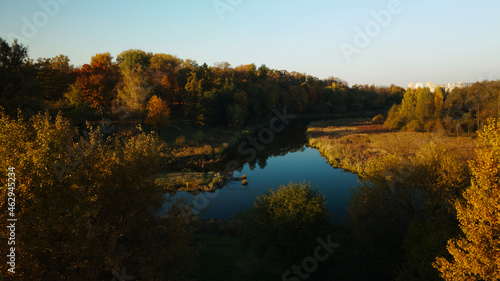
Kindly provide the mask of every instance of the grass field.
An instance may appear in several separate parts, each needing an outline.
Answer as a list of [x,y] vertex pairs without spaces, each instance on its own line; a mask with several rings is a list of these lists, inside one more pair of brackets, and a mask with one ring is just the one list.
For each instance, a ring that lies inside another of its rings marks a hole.
[[381,125],[372,125],[369,119],[341,119],[339,120],[327,120],[310,123],[307,132],[309,140],[309,144],[320,151],[329,161],[331,165],[360,174],[363,172],[366,163],[370,158],[377,157],[383,157],[384,155],[391,154],[407,157],[411,156],[430,143],[434,143],[445,147],[448,152],[454,154],[465,161],[472,158],[476,145],[473,137],[453,137],[438,133],[429,133],[407,132],[400,131],[392,132]]

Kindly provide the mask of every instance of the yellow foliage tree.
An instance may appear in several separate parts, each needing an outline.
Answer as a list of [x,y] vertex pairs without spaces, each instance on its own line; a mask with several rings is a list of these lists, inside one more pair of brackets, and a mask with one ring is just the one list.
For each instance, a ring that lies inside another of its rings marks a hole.
[[[186,225],[179,209],[175,206],[168,212],[161,212],[164,200],[164,194],[161,187],[153,183],[152,178],[159,166],[158,152],[162,143],[153,135],[142,133],[129,138],[105,138],[100,129],[88,128],[89,132],[79,137],[66,119],[59,115],[54,118],[47,114],[39,114],[25,121],[19,116],[16,121],[0,111],[0,207],[4,211],[0,213],[0,248],[4,254],[10,233],[6,224],[10,214],[6,211],[11,207],[14,218],[19,219],[15,224],[16,242],[8,247],[15,247],[15,274],[7,272],[9,265],[5,262],[0,263],[0,280],[125,280],[124,276],[134,276],[134,280],[182,280],[182,274],[192,259],[190,226]],[[11,189],[13,194],[8,195],[7,176],[13,170],[15,174],[15,185]],[[15,206],[7,206],[9,196],[15,196]]]
[[456,202],[457,215],[464,237],[448,241],[447,249],[454,258],[451,262],[439,256],[433,266],[441,272],[441,277],[447,280],[500,280],[500,165],[500,121],[491,120],[479,134],[480,143],[476,151],[476,159],[469,162],[472,174],[472,185],[463,193],[464,201]]
[[170,109],[168,107],[167,103],[160,98],[155,95],[149,101],[147,107],[148,115],[147,113],[146,123],[152,124],[156,129],[160,129],[160,126],[169,122]]

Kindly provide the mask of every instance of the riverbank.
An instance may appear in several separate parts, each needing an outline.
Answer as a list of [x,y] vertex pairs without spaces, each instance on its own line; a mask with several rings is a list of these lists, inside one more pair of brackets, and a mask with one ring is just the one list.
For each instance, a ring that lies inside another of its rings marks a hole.
[[236,148],[241,141],[266,125],[262,122],[242,128],[229,128],[225,127],[205,128],[200,128],[194,124],[186,123],[181,123],[173,124],[169,130],[163,130],[159,137],[167,143],[160,153],[161,157],[161,171],[156,175],[155,183],[163,187],[165,191],[170,192],[182,191],[195,192],[212,191],[223,186],[232,180],[231,176],[233,172],[226,169],[227,155]]
[[370,119],[358,118],[360,119],[348,119],[326,120],[309,123],[307,134],[309,141],[309,145],[319,150],[323,156],[327,158],[330,163],[333,167],[340,168],[356,173],[362,176],[366,164],[370,159],[383,157],[390,154],[401,156],[407,158],[413,156],[422,148],[430,143],[434,143],[443,146],[449,152],[465,161],[471,159],[476,145],[472,137],[453,137],[438,133],[428,133],[393,131],[389,130],[382,125],[372,124]]

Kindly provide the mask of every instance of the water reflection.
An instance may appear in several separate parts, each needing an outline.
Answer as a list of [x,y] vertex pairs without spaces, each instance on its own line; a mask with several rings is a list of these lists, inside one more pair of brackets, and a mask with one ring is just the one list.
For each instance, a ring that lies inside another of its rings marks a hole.
[[[255,160],[246,164],[234,172],[233,177],[248,176],[248,185],[244,186],[238,181],[233,181],[219,191],[217,196],[209,196],[208,207],[200,215],[202,219],[214,218],[219,219],[227,219],[252,206],[257,196],[266,193],[269,189],[293,182],[307,182],[320,191],[327,198],[329,212],[333,213],[333,220],[340,220],[345,217],[347,204],[351,188],[359,184],[357,176],[339,169],[333,169],[317,150],[302,145],[298,147],[297,137],[288,139],[275,139],[279,144],[289,144],[285,146],[275,145],[280,150],[274,151],[266,149],[261,152],[266,152],[267,157],[260,156]],[[183,198],[190,202],[205,195],[201,194],[196,197],[185,192],[176,193],[175,198]]]
[[236,160],[239,164],[236,170],[241,170],[247,164],[252,171],[258,166],[260,169],[264,169],[267,165],[268,159],[272,157],[284,156],[288,153],[292,152],[303,151],[305,145],[308,143],[306,134],[307,124],[301,121],[297,121],[287,126],[285,130],[279,133],[274,134],[274,138],[272,142],[261,147],[253,147],[247,142],[243,150],[252,149],[257,152],[257,157],[253,158],[249,153],[245,154],[240,152],[236,149],[228,154],[227,160]]

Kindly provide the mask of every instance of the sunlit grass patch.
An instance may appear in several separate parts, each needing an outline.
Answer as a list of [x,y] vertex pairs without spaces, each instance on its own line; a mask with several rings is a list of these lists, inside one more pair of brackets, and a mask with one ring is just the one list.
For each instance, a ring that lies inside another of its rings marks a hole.
[[319,150],[328,160],[332,166],[341,168],[355,172],[359,174],[363,172],[366,162],[370,159],[384,156],[390,154],[406,157],[412,156],[430,143],[435,143],[446,148],[449,153],[453,153],[461,159],[466,160],[471,159],[475,146],[473,138],[467,137],[451,137],[437,133],[430,133],[408,132],[399,131],[391,132],[381,125],[371,124],[368,120],[356,119],[344,119],[342,120],[325,120],[311,123],[308,128],[307,132],[309,139],[309,145]]

